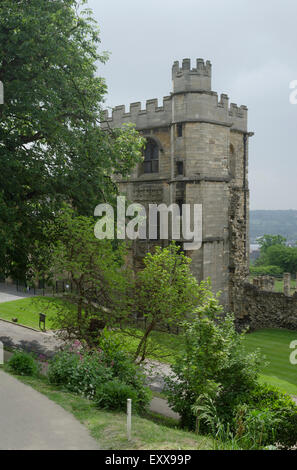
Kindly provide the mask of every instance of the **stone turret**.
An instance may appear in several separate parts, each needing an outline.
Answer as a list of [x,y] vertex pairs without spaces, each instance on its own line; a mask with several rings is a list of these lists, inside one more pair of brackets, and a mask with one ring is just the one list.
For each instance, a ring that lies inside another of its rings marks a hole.
[[197,59],[195,68],[191,68],[191,59],[184,59],[182,62],[182,66],[180,67],[179,61],[174,62],[172,69],[173,93],[182,93],[188,91],[211,91],[211,62],[207,60],[205,64],[203,59]]

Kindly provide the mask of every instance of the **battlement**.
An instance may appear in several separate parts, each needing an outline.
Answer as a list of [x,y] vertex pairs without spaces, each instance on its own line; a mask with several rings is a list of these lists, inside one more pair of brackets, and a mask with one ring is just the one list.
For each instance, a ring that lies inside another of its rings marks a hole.
[[191,68],[191,59],[183,59],[181,68],[179,61],[174,62],[172,69],[173,91],[175,93],[179,93],[187,91],[211,91],[212,66],[210,61],[206,61],[205,63],[203,59],[196,59],[196,68]]
[[102,125],[103,128],[109,126],[114,128],[119,127],[126,123],[134,123],[137,129],[148,129],[158,127],[170,126],[172,123],[185,122],[207,122],[224,125],[237,130],[247,132],[247,106],[239,106],[233,103],[229,104],[229,97],[225,94],[221,94],[220,100],[217,93],[211,90],[211,83],[212,67],[210,61],[205,61],[202,59],[197,59],[195,68],[191,68],[191,59],[183,59],[181,67],[178,61],[174,62],[172,69],[173,85],[173,93],[169,96],[164,97],[162,105],[160,107],[157,99],[151,99],[146,101],[145,109],[142,109],[140,102],[130,104],[129,110],[126,110],[125,105],[117,106],[112,110],[112,116],[105,110],[104,117],[105,122]]
[[153,99],[147,100],[145,109],[141,109],[141,102],[130,103],[129,111],[126,111],[125,105],[116,106],[112,111],[111,117],[107,109],[104,113],[104,118],[106,122],[105,128],[108,123],[112,127],[120,127],[125,123],[133,122],[139,130],[151,127],[166,126],[171,124],[172,109],[171,102],[171,96],[165,96],[163,100],[162,106],[158,106],[158,99]]
[[191,59],[185,58],[187,59],[183,59],[181,68],[179,61],[175,61],[172,68],[172,73],[173,75],[178,74],[188,73],[209,76],[207,77],[211,77],[211,70],[212,66],[210,61],[209,60],[205,62],[202,58],[196,59],[196,67],[191,69]]

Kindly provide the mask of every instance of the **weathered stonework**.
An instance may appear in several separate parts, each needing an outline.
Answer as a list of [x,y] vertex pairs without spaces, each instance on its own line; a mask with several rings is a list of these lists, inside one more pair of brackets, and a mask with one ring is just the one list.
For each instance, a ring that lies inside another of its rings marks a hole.
[[236,322],[239,329],[248,327],[252,330],[267,328],[281,328],[297,330],[297,292],[290,297],[284,293],[272,292],[268,285],[266,287],[260,284],[254,285],[246,283],[237,286],[234,293],[235,305]]
[[[131,201],[141,203],[146,206],[151,203],[164,203],[169,204],[177,202],[203,204],[203,244],[200,250],[187,253],[192,257],[192,270],[199,281],[211,277],[214,292],[221,291],[221,300],[224,305],[234,308],[233,290],[236,283],[248,276],[249,256],[248,233],[249,229],[248,156],[248,138],[251,134],[247,131],[247,110],[245,106],[229,105],[229,97],[223,93],[220,97],[211,89],[211,63],[198,59],[193,69],[189,59],[184,59],[181,67],[179,62],[175,62],[172,69],[173,91],[170,96],[164,98],[162,106],[158,106],[158,101],[154,99],[147,101],[145,110],[141,109],[141,103],[131,103],[128,113],[122,105],[113,109],[112,116],[106,111],[103,127],[117,128],[126,123],[133,123],[143,136],[154,141],[159,147],[159,172],[144,174],[142,164],[138,165],[127,180],[119,180],[120,191]],[[137,267],[143,255],[154,246],[157,242],[137,242],[133,249],[134,265]]]

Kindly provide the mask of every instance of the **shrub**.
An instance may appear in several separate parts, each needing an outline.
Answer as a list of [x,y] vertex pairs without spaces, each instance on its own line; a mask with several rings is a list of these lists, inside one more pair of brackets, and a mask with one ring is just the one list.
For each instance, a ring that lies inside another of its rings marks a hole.
[[244,424],[250,429],[251,417],[260,416],[267,416],[268,412],[274,421],[274,425],[270,425],[270,432],[267,432],[263,440],[264,444],[272,444],[277,443],[286,448],[289,448],[295,446],[297,442],[297,407],[296,405],[289,396],[281,392],[276,388],[266,384],[258,386],[251,394],[248,401],[249,410],[244,420]]
[[28,376],[33,376],[39,374],[39,367],[37,363],[32,354],[27,353],[19,351],[17,351],[12,356],[8,363],[10,370],[19,375]]
[[96,390],[95,401],[96,405],[101,408],[112,410],[119,410],[126,411],[127,401],[128,398],[132,399],[132,405],[135,411],[139,412],[141,409],[141,404],[138,398],[136,390],[131,386],[121,382],[117,380],[113,380],[108,382],[104,384],[99,385]]
[[101,356],[102,360],[107,366],[111,368],[113,377],[122,382],[132,387],[137,393],[139,403],[141,403],[144,410],[149,405],[152,395],[150,389],[145,385],[146,377],[139,365],[137,365],[127,353],[121,349],[120,340],[116,338],[105,329],[100,340]]
[[50,361],[48,372],[48,378],[51,383],[58,385],[63,385],[66,389],[75,393],[83,395],[91,399],[95,397],[96,389],[102,384],[116,380],[134,390],[137,396],[137,400],[143,409],[147,407],[150,401],[151,395],[149,388],[145,386],[145,377],[141,370],[124,351],[120,350],[120,344],[116,342],[114,338],[112,339],[108,332],[104,332],[100,344],[101,349],[97,350],[85,350],[78,341],[69,349],[59,353]]
[[275,412],[269,409],[255,409],[245,405],[239,405],[235,419],[235,425],[233,429],[234,434],[243,449],[260,449],[270,444],[274,444],[276,441],[276,431],[281,419],[279,412]]
[[92,399],[94,396],[97,385],[101,383],[112,379],[112,371],[103,364],[101,362],[98,354],[94,353],[75,354],[74,352],[68,351],[64,351],[55,355],[53,359],[50,362],[48,372],[48,378],[51,384],[62,385],[68,390]]
[[[208,395],[213,399],[220,422],[224,425],[233,421],[235,407],[246,400],[251,392],[257,386],[258,374],[261,360],[258,352],[247,354],[244,349],[243,344],[244,335],[235,332],[234,319],[231,315],[227,315],[225,319],[217,318],[217,313],[222,313],[217,300],[214,298],[209,300],[209,303],[198,310],[196,319],[191,322],[184,322],[185,340],[185,349],[182,355],[178,357],[172,367],[174,376],[165,378],[165,392],[172,408],[181,415],[181,425],[193,429],[199,416],[195,416],[193,408],[201,396]],[[203,421],[201,432],[210,432],[209,428]]]

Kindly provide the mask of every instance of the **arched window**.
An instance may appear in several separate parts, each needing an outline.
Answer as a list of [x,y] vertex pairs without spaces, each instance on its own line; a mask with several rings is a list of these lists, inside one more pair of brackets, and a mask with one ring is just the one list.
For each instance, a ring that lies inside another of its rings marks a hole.
[[158,145],[153,139],[149,138],[145,139],[147,140],[146,145],[144,151],[144,156],[143,169],[144,173],[158,173],[159,169],[159,149]]

